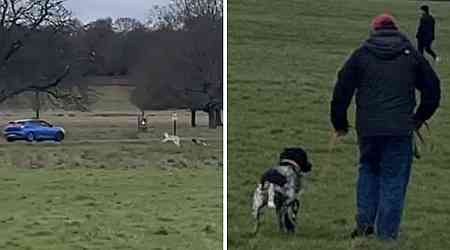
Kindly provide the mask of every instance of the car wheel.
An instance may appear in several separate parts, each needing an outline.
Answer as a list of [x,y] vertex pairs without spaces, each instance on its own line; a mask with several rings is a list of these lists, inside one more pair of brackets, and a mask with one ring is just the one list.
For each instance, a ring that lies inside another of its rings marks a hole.
[[7,141],[9,142],[13,142],[16,141],[12,138],[7,138]]
[[35,139],[35,137],[33,133],[31,132],[26,135],[26,140],[29,142],[33,142]]
[[57,134],[55,136],[55,141],[58,141],[59,142],[63,140],[64,138],[64,134],[61,132],[57,132]]

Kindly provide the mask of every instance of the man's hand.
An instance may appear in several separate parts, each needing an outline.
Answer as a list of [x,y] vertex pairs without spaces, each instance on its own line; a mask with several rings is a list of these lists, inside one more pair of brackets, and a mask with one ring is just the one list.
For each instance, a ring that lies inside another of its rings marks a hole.
[[416,131],[420,130],[421,126],[422,127],[424,123],[423,121],[415,120],[414,121],[414,128]]
[[340,129],[342,130],[335,130],[331,138],[329,146],[329,151],[332,152],[337,143],[339,143],[344,136],[348,133],[348,130],[344,130]]
[[335,132],[335,136],[338,138],[343,137],[347,135],[348,131],[344,130],[336,130]]

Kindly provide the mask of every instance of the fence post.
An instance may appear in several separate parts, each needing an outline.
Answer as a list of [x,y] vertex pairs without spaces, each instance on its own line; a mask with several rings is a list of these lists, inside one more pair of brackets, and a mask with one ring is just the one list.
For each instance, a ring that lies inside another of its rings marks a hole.
[[177,118],[177,114],[175,112],[172,114],[173,128],[173,135],[176,135]]

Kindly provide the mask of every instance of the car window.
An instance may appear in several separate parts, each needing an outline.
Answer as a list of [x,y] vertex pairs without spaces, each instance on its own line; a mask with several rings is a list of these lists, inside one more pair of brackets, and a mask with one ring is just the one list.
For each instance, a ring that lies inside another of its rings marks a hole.
[[28,121],[24,123],[28,125],[31,126],[41,126],[39,122],[40,121]]
[[25,125],[32,126],[37,126],[38,124],[36,122],[32,121],[27,121],[29,122],[24,122]]
[[39,122],[40,126],[45,127],[50,127],[52,126],[48,123],[44,121],[41,121]]

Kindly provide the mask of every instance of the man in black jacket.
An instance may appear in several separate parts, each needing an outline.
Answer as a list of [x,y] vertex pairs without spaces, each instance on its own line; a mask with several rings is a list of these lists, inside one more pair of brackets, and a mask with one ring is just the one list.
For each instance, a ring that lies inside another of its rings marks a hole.
[[435,20],[431,14],[427,5],[423,5],[420,9],[423,11],[418,28],[416,36],[417,40],[417,44],[419,52],[423,55],[425,49],[426,52],[432,56],[435,61],[439,61],[439,57],[436,54],[431,48],[432,43],[435,39]]
[[[357,187],[357,214],[356,218],[357,226],[353,232],[352,237],[369,235],[376,232],[378,239],[396,239],[398,235],[404,202],[411,169],[413,154],[413,132],[421,127],[423,123],[431,117],[440,104],[440,80],[428,62],[417,51],[403,34],[399,32],[395,20],[392,16],[385,14],[375,18],[372,23],[372,33],[360,48],[354,51],[338,74],[331,104],[331,120],[337,136],[343,136],[347,134],[349,127],[347,116],[347,111],[356,90],[356,126],[360,154],[359,163],[359,173]],[[416,102],[415,89],[421,91],[419,108],[415,111]]]

